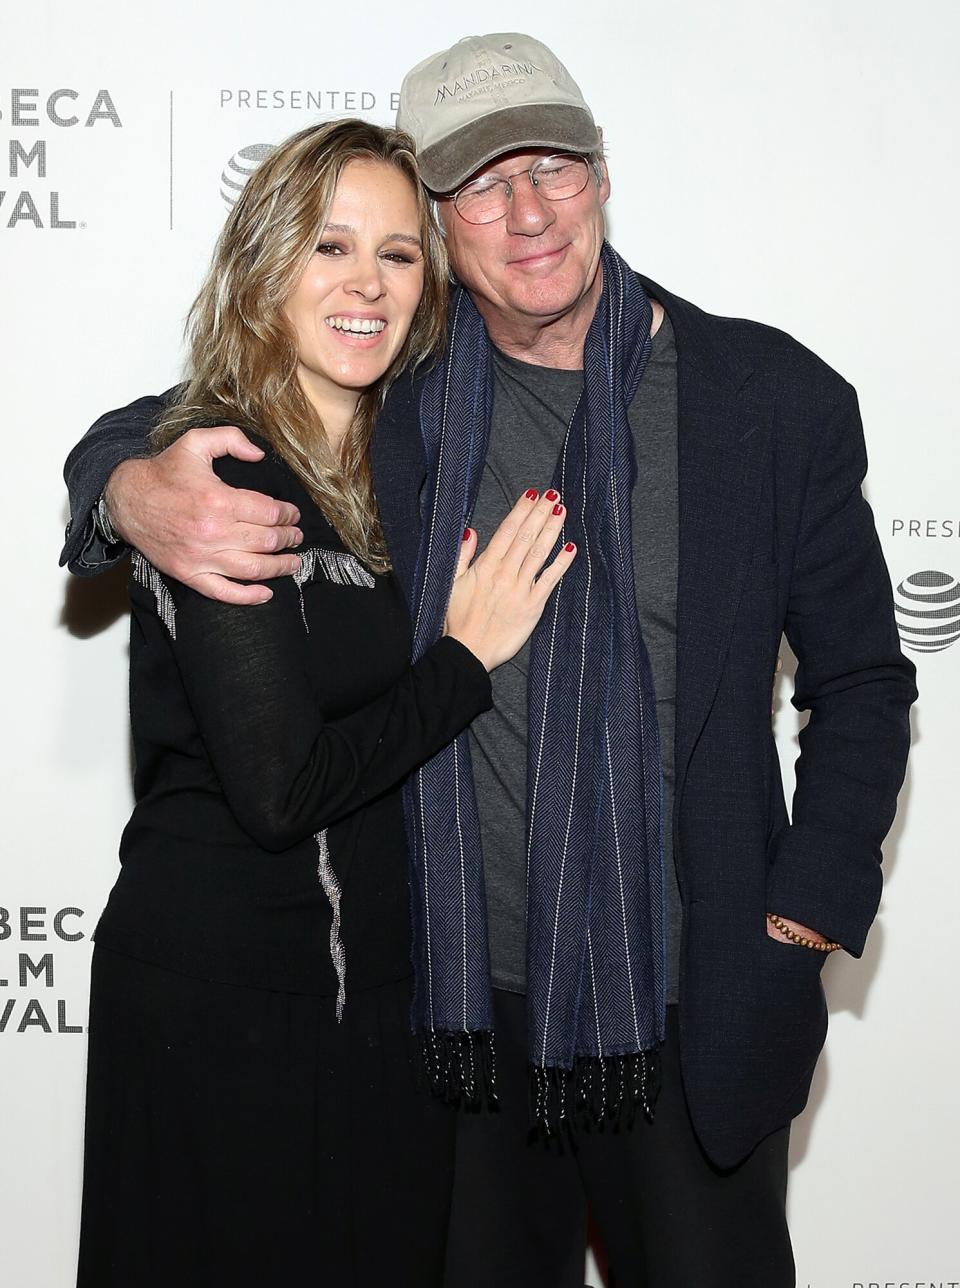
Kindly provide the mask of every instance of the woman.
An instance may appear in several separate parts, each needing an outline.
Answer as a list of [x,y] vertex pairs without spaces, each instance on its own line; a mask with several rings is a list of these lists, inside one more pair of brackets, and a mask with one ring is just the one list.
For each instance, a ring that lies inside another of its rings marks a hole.
[[306,129],[279,147],[253,176],[228,220],[191,317],[191,380],[156,432],[160,448],[192,424],[233,419],[263,448],[263,462],[218,461],[221,479],[274,494],[300,508],[301,572],[272,584],[269,602],[239,608],[208,600],[133,555],[131,689],[137,803],[121,844],[122,871],[97,930],[92,984],[80,1286],[249,1284],[430,1285],[441,1278],[454,1116],[417,1087],[409,1035],[410,933],[401,780],[490,705],[489,671],[519,650],[575,552],[569,546],[538,576],[563,522],[563,506],[529,491],[480,557],[467,530],[443,637],[411,668],[408,612],[392,576],[372,491],[366,449],[389,382],[435,353],[443,336],[444,258],[406,136],[353,120]]

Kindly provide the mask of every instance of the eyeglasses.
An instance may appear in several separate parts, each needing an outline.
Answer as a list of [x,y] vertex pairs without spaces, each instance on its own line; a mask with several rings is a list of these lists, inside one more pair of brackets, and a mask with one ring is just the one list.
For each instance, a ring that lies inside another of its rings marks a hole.
[[514,180],[525,173],[538,195],[549,201],[561,201],[578,195],[586,187],[591,167],[584,157],[571,154],[559,154],[539,158],[532,166],[505,176],[485,175],[466,184],[450,197],[459,215],[470,224],[484,224],[494,222],[507,215],[513,195]]

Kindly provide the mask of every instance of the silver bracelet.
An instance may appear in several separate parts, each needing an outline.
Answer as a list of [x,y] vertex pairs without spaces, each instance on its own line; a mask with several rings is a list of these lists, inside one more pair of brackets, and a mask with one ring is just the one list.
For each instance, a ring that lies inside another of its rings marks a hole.
[[94,527],[97,533],[107,545],[122,545],[123,542],[114,529],[109,515],[105,496],[102,492],[94,507],[93,516]]

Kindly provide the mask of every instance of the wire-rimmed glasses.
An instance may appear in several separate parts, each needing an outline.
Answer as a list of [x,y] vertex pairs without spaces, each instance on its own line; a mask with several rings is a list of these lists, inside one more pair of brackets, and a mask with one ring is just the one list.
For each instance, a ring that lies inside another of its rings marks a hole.
[[492,173],[468,182],[449,197],[458,213],[466,221],[473,224],[484,224],[494,222],[507,214],[513,194],[514,180],[525,174],[538,195],[549,201],[560,201],[579,195],[586,186],[590,171],[589,162],[582,156],[571,154],[558,154],[538,158],[531,166],[504,176]]

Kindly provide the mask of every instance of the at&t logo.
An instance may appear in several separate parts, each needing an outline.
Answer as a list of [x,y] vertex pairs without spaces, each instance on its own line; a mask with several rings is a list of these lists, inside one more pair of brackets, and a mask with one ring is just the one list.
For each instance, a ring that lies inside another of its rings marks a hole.
[[941,571],[927,570],[914,573],[901,581],[895,592],[895,613],[901,640],[906,647],[917,652],[935,652],[944,650],[960,638],[960,585],[956,577]]
[[273,145],[265,144],[253,144],[239,149],[228,161],[221,175],[220,186],[220,194],[228,208],[232,209],[251,175],[257,167],[273,150]]

